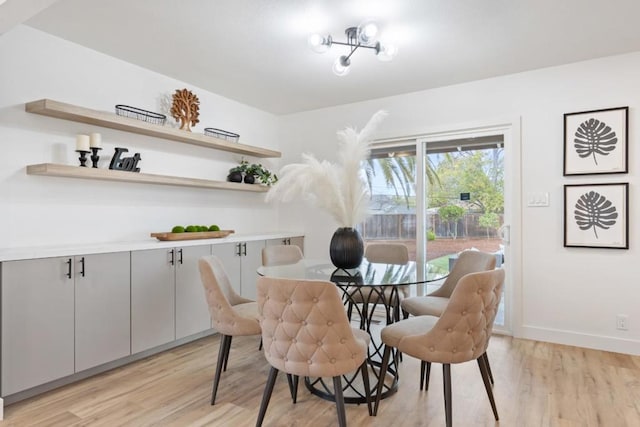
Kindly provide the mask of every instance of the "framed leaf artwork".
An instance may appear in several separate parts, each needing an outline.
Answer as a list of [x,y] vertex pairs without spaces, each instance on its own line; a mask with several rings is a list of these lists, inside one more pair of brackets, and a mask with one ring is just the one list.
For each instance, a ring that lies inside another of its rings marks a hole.
[[621,107],[601,110],[588,111],[564,114],[564,164],[563,175],[612,174],[628,172],[628,107]]
[[564,216],[564,247],[578,247],[624,249],[629,249],[628,200],[628,183],[607,183],[605,184],[590,184],[568,185],[564,186],[565,211]]

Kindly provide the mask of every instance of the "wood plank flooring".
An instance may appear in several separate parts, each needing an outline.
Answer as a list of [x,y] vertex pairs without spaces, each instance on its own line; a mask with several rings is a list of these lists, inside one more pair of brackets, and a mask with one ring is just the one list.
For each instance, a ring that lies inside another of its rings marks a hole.
[[[258,337],[234,337],[227,372],[223,374],[215,407],[209,405],[211,386],[219,342],[218,336],[213,336],[6,407],[4,426],[254,426],[269,367],[258,347]],[[476,362],[452,366],[453,396],[453,420],[455,426],[579,426],[640,427],[640,357],[503,337],[494,335],[488,352],[495,379],[494,394],[501,419],[499,423],[494,420]],[[378,417],[368,417],[366,405],[347,405],[347,418],[349,426],[444,426],[444,410],[441,369],[438,364],[433,366],[429,391],[418,391],[419,362],[405,356],[400,372],[399,393],[381,402]],[[335,405],[312,395],[301,384],[297,404],[291,403],[285,375],[280,374],[266,415],[265,426],[337,426]]]

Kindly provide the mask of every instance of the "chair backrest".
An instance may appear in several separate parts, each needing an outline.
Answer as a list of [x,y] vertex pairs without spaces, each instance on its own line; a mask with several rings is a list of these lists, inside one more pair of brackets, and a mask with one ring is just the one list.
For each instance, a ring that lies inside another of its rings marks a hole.
[[293,264],[302,259],[303,259],[303,254],[300,248],[296,245],[275,245],[271,246],[268,246],[262,249],[262,266],[273,266],[289,264]]
[[445,280],[442,286],[428,295],[433,296],[449,298],[461,277],[471,273],[495,269],[496,260],[495,255],[481,251],[467,250],[460,253],[450,273]]
[[332,377],[357,370],[367,355],[366,350],[367,345],[357,341],[353,333],[337,288],[334,283],[322,281],[283,279],[264,277],[259,277],[257,283],[258,305],[264,350],[267,361],[278,370],[299,376]]
[[505,276],[503,268],[495,270],[471,273],[461,278],[456,286],[447,306],[441,316],[430,330],[424,334],[408,336],[402,339],[402,347],[411,346],[413,350],[411,354],[431,362],[440,363],[459,363],[476,359],[486,351],[501,297]]
[[203,286],[205,290],[205,295],[213,322],[214,329],[223,334],[232,336],[237,335],[251,335],[256,333],[257,319],[248,319],[238,315],[232,306],[234,306],[251,302],[252,301],[242,297],[235,292],[231,285],[222,263],[218,257],[212,255],[203,257],[198,260],[198,265]]
[[406,245],[398,243],[370,243],[366,245],[364,257],[369,261],[375,263],[405,264],[409,262],[409,254]]

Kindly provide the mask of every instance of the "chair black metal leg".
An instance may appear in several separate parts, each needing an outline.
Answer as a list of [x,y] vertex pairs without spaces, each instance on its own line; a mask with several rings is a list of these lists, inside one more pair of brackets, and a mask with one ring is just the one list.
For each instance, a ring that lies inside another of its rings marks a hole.
[[230,341],[231,336],[221,335],[220,344],[217,362],[212,391],[211,401],[211,405],[214,405],[220,378],[223,368],[224,362],[228,356],[226,352],[228,351],[227,341]]
[[483,380],[492,409],[494,414],[495,420],[499,420],[498,414],[490,382],[488,370],[486,365],[486,361],[481,355],[477,360],[478,364]]
[[226,345],[226,350],[224,363],[223,372],[226,372],[227,368],[228,361],[230,350],[232,340],[232,336],[228,336],[228,341]]
[[387,370],[390,355],[392,347],[385,345],[380,371],[378,385],[376,393],[376,397],[374,406],[373,415],[377,415],[377,411],[383,390],[384,382],[384,374]]
[[483,357],[484,358],[485,366],[486,366],[491,385],[493,386],[494,384],[494,380],[489,362],[488,356],[486,352],[480,357]]
[[348,303],[347,312],[347,316],[349,320],[350,321],[351,321],[353,308],[353,302],[349,301]]
[[368,371],[367,361],[366,358],[361,366],[364,388],[365,386],[365,394],[369,415],[372,416],[373,414],[373,410],[371,398],[371,391],[369,378]]
[[262,351],[263,347],[263,344],[262,337],[261,337],[259,345],[259,351]]
[[346,417],[341,379],[341,376],[334,376],[333,379],[335,399],[338,417],[339,427],[346,427]]
[[406,320],[409,316],[409,312],[408,312],[403,309],[402,308],[403,318],[404,319]]
[[420,390],[428,390],[430,374],[431,366],[431,362],[421,361],[420,382]]
[[263,395],[263,397],[259,411],[258,418],[256,423],[256,427],[260,427],[263,423],[266,412],[272,393],[277,376],[279,371],[275,368],[271,367]]
[[443,364],[443,375],[444,393],[445,407],[446,427],[452,427],[452,400],[451,379],[451,375],[450,364]]
[[291,397],[294,404],[297,402],[297,398],[298,382],[299,377],[295,375],[289,374],[287,374],[287,379],[290,390]]

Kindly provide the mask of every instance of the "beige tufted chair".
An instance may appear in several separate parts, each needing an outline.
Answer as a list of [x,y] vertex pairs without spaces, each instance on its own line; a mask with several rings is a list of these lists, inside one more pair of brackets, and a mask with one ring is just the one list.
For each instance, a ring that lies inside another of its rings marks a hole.
[[222,371],[226,371],[232,338],[234,336],[260,335],[261,331],[258,319],[257,303],[242,297],[235,293],[231,285],[228,277],[220,260],[215,256],[207,256],[199,259],[199,269],[214,328],[221,334],[220,346],[212,392],[211,405],[214,405],[221,373]]
[[280,265],[293,264],[303,259],[303,254],[300,248],[295,245],[275,245],[271,246],[268,246],[262,249],[262,266],[276,266]]
[[[460,253],[450,273],[445,280],[442,286],[433,292],[425,296],[419,296],[407,298],[401,301],[402,310],[407,318],[407,313],[416,316],[427,315],[436,316],[440,316],[447,305],[450,297],[460,278],[470,273],[495,269],[496,259],[494,254],[472,250],[468,250]],[[427,389],[430,371],[430,364],[421,363],[420,384],[420,391],[425,385]],[[493,379],[489,365],[488,358],[485,353],[484,357],[490,374],[491,383],[493,384]]]
[[[375,263],[400,264],[401,265],[409,263],[409,255],[407,247],[403,244],[397,243],[370,243],[366,245],[364,257],[370,262]],[[360,292],[356,292],[353,288],[346,291],[352,294],[348,306],[348,315],[350,319],[354,303],[359,304],[363,304],[365,299],[378,294],[371,291],[367,297]],[[409,296],[409,286],[403,286],[398,288],[400,300]],[[386,300],[391,301],[391,289],[387,288],[385,291]],[[399,321],[399,307],[394,307],[394,318]],[[366,306],[363,306],[362,316],[367,317],[367,311]]]
[[[439,318],[434,316],[421,316],[409,318],[385,327],[380,334],[385,347],[381,369],[384,373],[387,367],[391,349],[396,348],[403,353],[429,363],[442,363],[445,401],[446,427],[452,426],[452,405],[450,365],[464,362],[476,359],[479,367],[495,418],[499,419],[490,383],[488,370],[483,356],[487,348],[501,297],[505,274],[503,269],[468,274],[460,279],[451,296],[450,301]],[[377,413],[380,398],[377,397],[373,414]],[[382,393],[379,386],[378,397]]]
[[361,369],[370,414],[372,413],[367,365],[367,351],[370,339],[367,332],[352,328],[346,315],[337,287],[331,282],[260,277],[257,282],[258,306],[265,357],[271,366],[256,425],[261,427],[278,372],[282,371],[296,377],[332,377],[339,423],[341,427],[346,425],[346,420],[341,375]]

